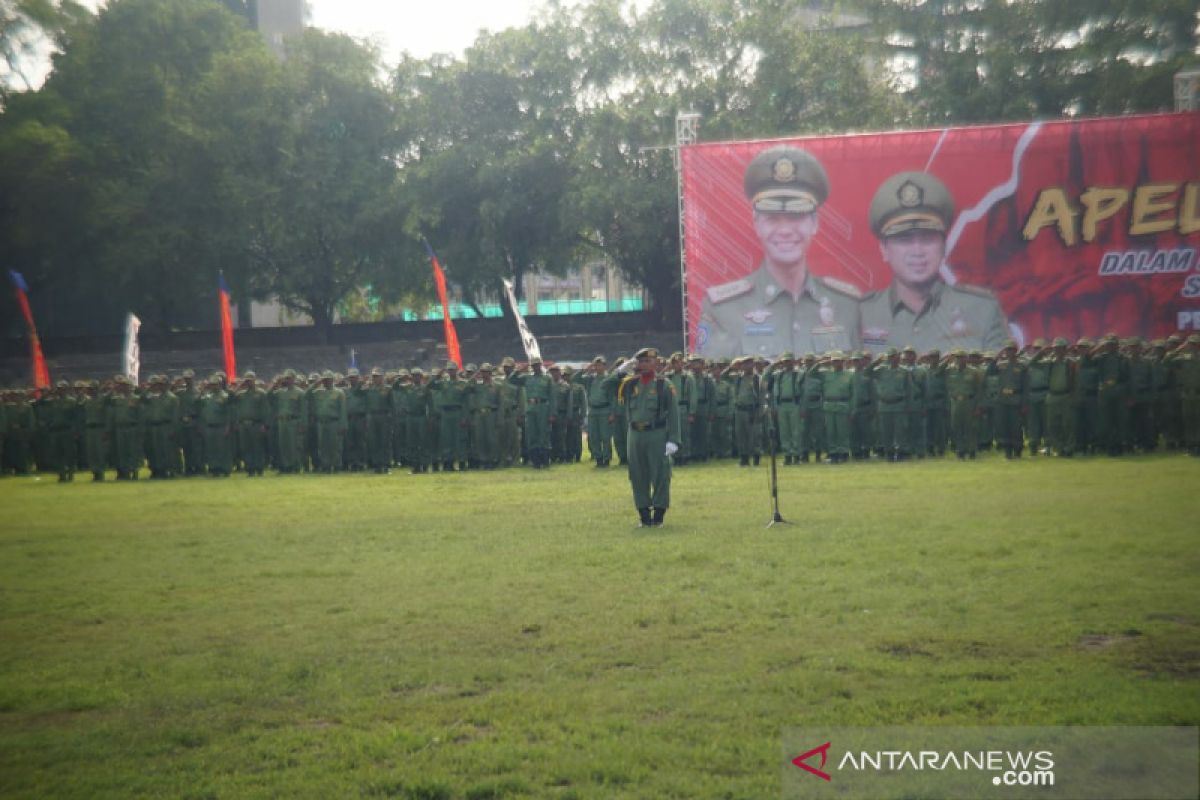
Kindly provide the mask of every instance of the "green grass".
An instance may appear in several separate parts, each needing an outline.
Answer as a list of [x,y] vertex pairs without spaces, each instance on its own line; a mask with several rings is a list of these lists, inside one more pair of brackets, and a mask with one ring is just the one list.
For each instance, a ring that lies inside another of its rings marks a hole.
[[0,796],[108,797],[741,798],[778,797],[781,731],[784,727],[834,725],[1196,724],[1200,719],[1199,461],[1176,455],[1148,458],[782,467],[782,511],[795,525],[771,528],[764,471],[721,464],[677,470],[666,528],[637,530],[626,475],[582,465],[537,472],[312,477],[57,485],[51,477],[0,479]]

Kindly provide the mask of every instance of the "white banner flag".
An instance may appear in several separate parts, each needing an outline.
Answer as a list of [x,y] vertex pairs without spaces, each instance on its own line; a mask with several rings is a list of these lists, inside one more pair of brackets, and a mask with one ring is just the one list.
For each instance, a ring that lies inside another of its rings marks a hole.
[[139,384],[140,358],[140,349],[138,337],[141,322],[134,314],[128,313],[127,318],[124,353],[123,373],[132,381],[135,386]]
[[529,329],[521,313],[515,296],[513,282],[503,278],[503,282],[509,302],[518,326],[519,332],[527,359],[542,358],[537,341]]

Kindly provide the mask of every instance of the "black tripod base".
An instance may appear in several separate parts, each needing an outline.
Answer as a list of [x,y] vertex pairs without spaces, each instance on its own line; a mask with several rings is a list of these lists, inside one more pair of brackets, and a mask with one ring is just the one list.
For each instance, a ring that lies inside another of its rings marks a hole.
[[767,523],[766,528],[770,528],[777,524],[792,524],[791,522],[784,519],[781,515],[778,510],[776,510],[771,521]]

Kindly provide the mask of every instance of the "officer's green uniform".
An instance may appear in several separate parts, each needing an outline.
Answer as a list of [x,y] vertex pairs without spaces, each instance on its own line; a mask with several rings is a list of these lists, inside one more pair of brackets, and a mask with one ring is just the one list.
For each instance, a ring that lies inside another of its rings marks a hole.
[[979,370],[965,362],[965,354],[960,350],[955,353],[957,361],[945,370],[945,382],[950,405],[950,433],[955,452],[959,459],[974,458],[978,448],[977,420],[977,404],[982,391],[982,376]]
[[64,381],[60,381],[56,391],[45,406],[46,426],[50,443],[50,461],[55,467],[60,483],[73,480],[78,458],[78,442],[80,434],[82,418],[82,410],[78,399],[71,392],[70,386]]
[[1151,359],[1142,353],[1140,340],[1131,341],[1132,352],[1128,355],[1130,404],[1126,415],[1131,426],[1126,435],[1128,446],[1136,448],[1144,452],[1152,451],[1156,446],[1153,419],[1154,398],[1153,367]]
[[557,367],[551,367],[551,373],[552,381],[550,430],[551,446],[551,460],[556,463],[562,463],[566,461],[566,433],[571,407],[572,394],[570,386],[562,379]]
[[[861,306],[862,342],[867,347],[878,353],[890,346],[911,346],[920,352],[955,348],[998,350],[1009,336],[1006,319],[995,297],[985,289],[958,284],[948,285],[938,276],[930,286],[924,307],[914,311],[899,298],[894,283],[886,289],[874,293],[865,298]],[[869,222],[876,236],[882,240],[916,230],[937,232],[944,237],[953,220],[955,208],[953,199],[947,187],[933,175],[921,172],[902,172],[888,178],[878,189],[869,208]]]
[[165,377],[157,376],[151,381],[152,391],[143,398],[144,413],[143,418],[147,435],[147,454],[152,478],[171,478],[178,463],[178,444],[175,437],[179,416],[179,401],[166,387]]
[[928,454],[934,456],[945,456],[949,432],[949,398],[945,378],[945,366],[940,361],[940,351],[930,351],[932,362],[926,372],[926,441]]
[[215,476],[229,476],[233,465],[233,454],[232,450],[234,417],[232,400],[219,381],[210,381],[206,391],[202,394],[199,409],[199,418],[204,434],[204,451],[209,474]]
[[[430,409],[437,432],[437,452],[434,457],[440,461],[445,471],[452,471],[456,462],[460,470],[467,469],[469,409],[472,385],[457,374],[455,362],[448,362],[447,367],[455,366],[455,370],[451,370],[440,380],[432,384],[430,391]],[[455,377],[449,376],[452,371]]]
[[643,524],[660,524],[670,504],[671,460],[666,454],[668,441],[678,447],[680,436],[680,415],[674,388],[668,380],[657,376],[645,382],[640,375],[620,376],[615,374],[606,380],[614,383],[621,378],[617,391],[618,402],[626,407],[628,414],[628,431],[629,476],[635,506],[638,510]]
[[368,434],[367,419],[367,388],[359,379],[358,369],[351,368],[347,373],[347,387],[344,391],[346,402],[347,424],[343,447],[343,461],[346,468],[352,471],[364,469],[368,462],[367,441]]
[[137,480],[143,459],[143,449],[144,433],[142,419],[142,406],[140,400],[131,394],[125,394],[132,388],[131,381],[123,375],[116,379],[119,389],[109,401],[109,407],[114,441],[113,458],[118,480]]
[[714,380],[704,368],[705,360],[695,355],[692,359],[696,398],[696,409],[691,427],[691,451],[690,458],[695,461],[707,461],[711,448],[711,430],[713,419],[716,389]]
[[423,382],[424,374],[420,369],[414,369],[411,374],[412,382],[402,386],[400,391],[406,428],[405,441],[407,449],[403,459],[414,473],[422,473],[428,470],[432,457],[430,445],[432,435],[429,410],[430,400],[428,388]]
[[1092,452],[1099,444],[1099,400],[1100,378],[1099,366],[1091,353],[1093,345],[1089,339],[1081,339],[1076,345],[1081,351],[1077,357],[1076,388],[1075,395],[1076,410],[1075,421],[1075,435],[1076,449],[1082,453]]
[[[868,459],[877,442],[877,431],[874,411],[878,401],[876,396],[874,376],[869,364],[861,367],[856,365],[851,371],[853,406],[851,410],[850,430],[851,440],[851,452],[855,459],[862,460]],[[855,359],[866,358],[865,352],[860,351],[855,354]]]
[[[518,464],[521,456],[524,413],[524,394],[520,387],[510,382],[506,373],[503,379],[496,380],[500,384],[503,404],[500,425],[500,437],[503,465],[508,466]],[[513,369],[513,361],[511,357],[506,357],[502,363],[504,370]]]
[[1092,357],[1100,379],[1097,391],[1097,446],[1102,447],[1111,457],[1123,453],[1123,437],[1126,426],[1125,414],[1127,401],[1129,397],[1129,365],[1117,348],[1118,344],[1116,337],[1110,335],[1103,340],[1099,351]]
[[92,474],[95,481],[102,481],[107,467],[109,444],[111,436],[111,409],[107,398],[97,394],[82,400],[82,407],[84,434],[84,445],[87,467]]
[[850,413],[855,404],[853,373],[840,368],[843,362],[843,354],[837,350],[829,354],[831,362],[831,368],[823,373],[823,402],[822,409],[826,427],[827,447],[831,463],[843,463],[848,460],[850,452]]
[[[606,371],[581,373],[578,378],[579,383],[584,386],[586,393],[588,416],[588,448],[594,464],[598,467],[608,466],[611,460],[613,434],[612,421],[615,398],[611,383],[605,384]],[[604,367],[604,359],[598,355],[592,363]]]
[[[1034,355],[1024,360],[1028,384],[1027,400],[1028,404],[1025,419],[1026,436],[1031,455],[1036,456],[1040,449],[1047,444],[1046,427],[1046,399],[1049,393],[1049,362]],[[1033,343],[1040,353],[1045,341],[1038,340]]]
[[789,352],[785,352],[780,355],[780,360],[788,363],[784,366],[768,371],[768,380],[771,405],[776,417],[780,447],[785,457],[785,465],[799,463],[800,455],[803,449],[803,442],[801,422],[801,404],[803,400],[803,376],[792,363],[794,356]]
[[673,462],[680,465],[686,464],[691,457],[692,439],[692,423],[697,412],[698,400],[694,375],[686,370],[681,361],[682,355],[673,353],[671,361],[677,365],[663,374],[670,381],[675,391],[675,395],[679,408],[681,420],[681,440],[679,444],[680,449]]
[[393,459],[392,448],[393,441],[392,426],[392,390],[384,381],[376,382],[376,378],[382,378],[382,372],[376,369],[372,374],[372,381],[365,388],[365,408],[367,424],[366,441],[368,464],[374,472],[382,474],[390,468]]
[[1152,415],[1153,423],[1153,432],[1152,439],[1156,447],[1161,437],[1165,446],[1171,446],[1169,433],[1172,427],[1171,417],[1178,417],[1178,405],[1173,389],[1171,364],[1167,361],[1164,342],[1159,340],[1154,342],[1150,359],[1152,375],[1153,409]]
[[807,462],[810,451],[814,459],[819,461],[821,454],[827,451],[823,405],[824,380],[825,371],[806,354],[805,361],[805,372],[803,382],[804,402],[803,407],[804,449],[801,455],[802,462]]
[[977,405],[977,412],[980,419],[977,428],[977,439],[979,448],[985,451],[992,448],[996,435],[997,410],[1001,392],[1000,378],[994,357],[988,356],[983,366],[983,391]]
[[734,425],[735,446],[742,466],[748,466],[752,457],[756,465],[759,461],[761,454],[757,432],[758,421],[763,412],[764,395],[759,376],[753,373],[741,371],[743,360],[747,357],[733,361],[734,372],[733,379]]
[[[1054,346],[1061,351],[1061,356],[1050,355],[1045,361],[1047,386],[1046,407],[1046,434],[1047,446],[1060,456],[1072,456],[1075,446],[1076,396],[1076,362],[1066,356],[1066,339],[1055,339]],[[1041,363],[1043,354],[1039,354],[1034,361]]]
[[333,377],[331,373],[327,372],[322,374],[322,381],[311,394],[311,398],[317,431],[317,451],[316,468],[323,472],[330,473],[342,468],[343,458],[344,437],[348,427],[347,397],[340,388],[332,385]]
[[710,435],[710,453],[712,457],[720,459],[727,458],[732,454],[733,441],[734,395],[734,379],[724,371],[729,366],[728,359],[722,359],[716,369],[720,371],[714,379],[714,387],[713,416]]
[[[554,397],[553,380],[545,373],[537,374],[531,373],[513,373],[508,380],[523,389],[525,406],[525,445],[528,462],[535,468],[545,468],[549,466],[551,441],[550,436],[550,417]],[[541,365],[541,360],[533,360],[530,364]]]
[[1027,403],[1027,377],[1025,367],[1015,356],[1015,343],[1010,343],[1006,350],[1012,354],[1011,358],[1002,359],[997,366],[997,377],[999,384],[999,395],[995,409],[996,419],[996,441],[999,448],[1004,449],[1007,458],[1020,457],[1023,447],[1023,438],[1021,426],[1022,411]]
[[494,469],[501,461],[500,422],[503,409],[503,392],[500,384],[492,379],[492,364],[485,363],[480,366],[481,378],[474,388],[472,396],[473,413],[475,418],[475,436],[476,448],[479,461],[485,469]]
[[254,373],[248,372],[243,377],[244,382],[250,384],[234,394],[232,399],[233,415],[237,425],[239,444],[239,452],[248,476],[262,475],[267,462],[267,431],[270,418],[270,404],[268,394],[256,385]]
[[879,446],[890,461],[894,461],[910,453],[906,427],[910,401],[912,373],[898,362],[898,352],[893,348],[887,352],[889,361],[876,365],[872,374],[877,402],[876,413]]
[[306,457],[305,449],[306,397],[305,391],[294,384],[294,374],[285,373],[284,384],[274,392],[274,415],[275,437],[278,449],[278,460],[277,467],[280,472],[287,474],[297,473],[303,468]]
[[[776,280],[766,259],[757,271],[746,277],[709,288],[704,296],[697,337],[699,354],[710,357],[749,355],[773,357],[785,351],[803,352],[857,347],[859,335],[858,302],[862,295],[856,287],[837,280],[814,276],[810,263],[803,264],[806,274],[798,298]],[[828,177],[820,163],[811,154],[794,147],[780,146],[761,151],[747,167],[744,177],[744,192],[756,214],[801,216],[816,213],[829,193]]]
[[194,374],[190,369],[183,373],[184,386],[176,394],[179,400],[179,419],[180,441],[184,462],[184,474],[190,476],[202,474],[204,470],[203,444],[204,436],[198,418],[198,410],[201,393],[194,383]]
[[1184,446],[1192,456],[1200,456],[1200,335],[1194,334],[1188,337],[1186,349],[1178,352],[1172,357],[1179,394]]

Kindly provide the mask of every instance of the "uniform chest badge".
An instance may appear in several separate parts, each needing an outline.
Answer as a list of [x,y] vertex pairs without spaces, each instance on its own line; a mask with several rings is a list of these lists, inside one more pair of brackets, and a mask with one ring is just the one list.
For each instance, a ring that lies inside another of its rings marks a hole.
[[827,327],[833,325],[834,321],[834,310],[828,297],[822,297],[820,300],[820,306],[818,314],[822,325]]
[[747,312],[742,316],[747,320],[755,325],[762,325],[774,313],[766,309],[756,309]]
[[973,335],[973,332],[964,317],[961,308],[954,308],[951,313],[952,318],[950,328],[952,335],[956,337],[964,337]]

